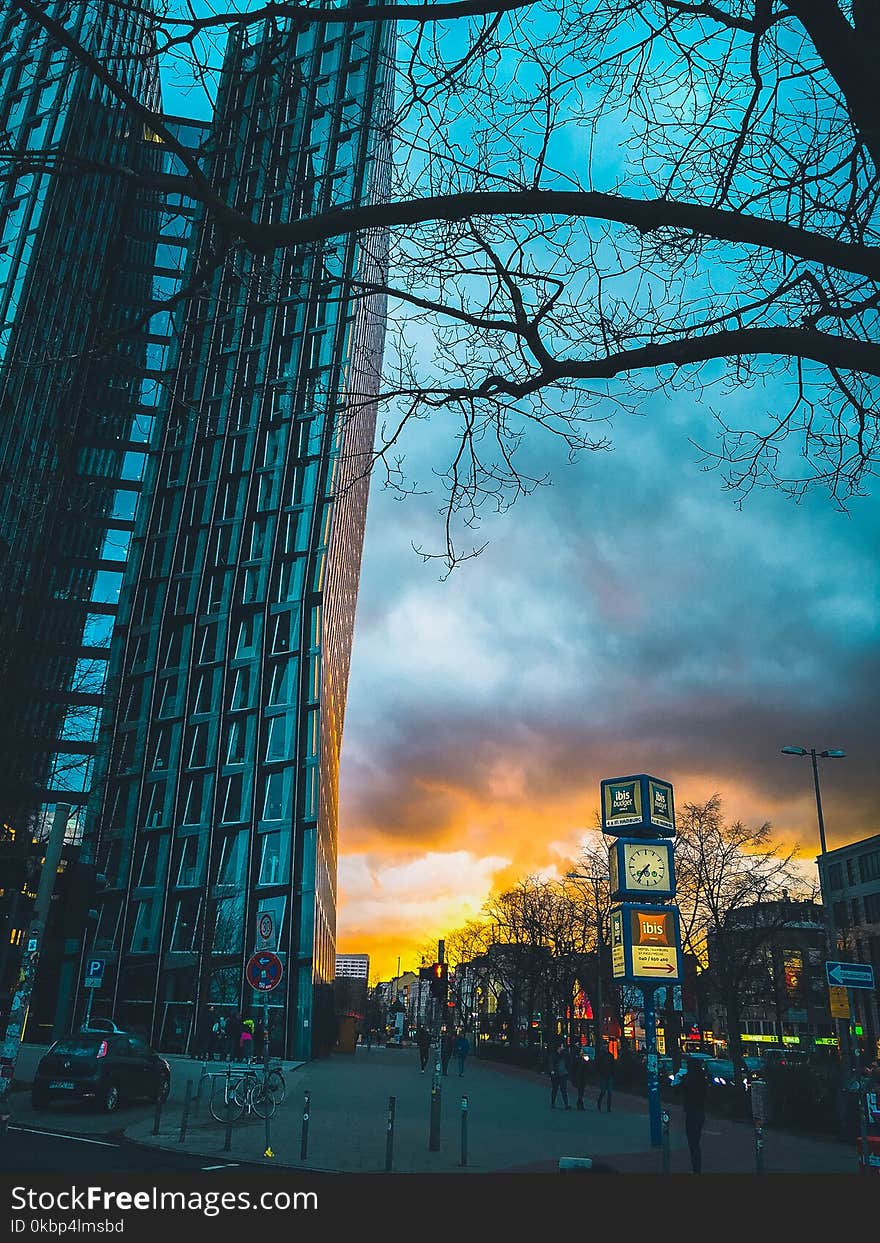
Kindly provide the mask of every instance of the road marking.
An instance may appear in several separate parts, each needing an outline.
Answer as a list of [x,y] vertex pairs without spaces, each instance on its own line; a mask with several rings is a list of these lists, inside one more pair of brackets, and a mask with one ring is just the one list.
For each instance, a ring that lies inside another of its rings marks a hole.
[[202,1167],[202,1171],[211,1171],[221,1169],[237,1168],[240,1163],[233,1163],[232,1162],[219,1164]]
[[42,1134],[53,1137],[65,1139],[75,1142],[80,1142],[100,1146],[104,1146],[116,1148],[120,1145],[105,1141],[100,1141],[70,1134],[30,1127],[13,1125],[8,1129],[37,1134]]

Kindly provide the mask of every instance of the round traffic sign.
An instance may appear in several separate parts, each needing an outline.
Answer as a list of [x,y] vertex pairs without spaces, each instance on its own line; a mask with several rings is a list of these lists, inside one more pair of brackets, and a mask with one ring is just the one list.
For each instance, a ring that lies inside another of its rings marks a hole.
[[271,991],[279,985],[283,976],[283,965],[277,954],[268,950],[262,950],[253,954],[247,962],[245,974],[248,983],[254,990],[266,992]]
[[261,940],[266,941],[271,941],[274,931],[274,921],[271,913],[265,912],[260,915],[258,922],[258,934]]

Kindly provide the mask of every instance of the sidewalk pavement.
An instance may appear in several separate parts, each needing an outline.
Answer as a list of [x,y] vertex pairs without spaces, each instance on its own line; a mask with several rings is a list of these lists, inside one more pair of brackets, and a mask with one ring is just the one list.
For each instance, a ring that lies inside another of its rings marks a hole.
[[[163,1110],[158,1136],[152,1136],[153,1121],[144,1119],[125,1128],[127,1140],[232,1161],[238,1159],[303,1170],[354,1173],[384,1173],[390,1095],[396,1097],[392,1170],[401,1173],[557,1173],[561,1157],[588,1157],[601,1172],[661,1174],[662,1149],[651,1146],[646,1099],[615,1092],[612,1112],[597,1112],[594,1086],[588,1087],[586,1111],[572,1109],[550,1108],[548,1077],[469,1056],[463,1077],[459,1077],[454,1060],[441,1080],[440,1150],[429,1151],[431,1068],[422,1074],[416,1048],[359,1047],[354,1055],[338,1054],[286,1070],[286,1096],[270,1123],[271,1158],[265,1158],[266,1136],[264,1120],[246,1116],[232,1127],[230,1151],[224,1152],[225,1126],[211,1117],[206,1096],[190,1112],[185,1142],[179,1143],[182,1104],[173,1100]],[[766,1127],[764,1137],[765,1173],[858,1174],[855,1145]],[[704,1173],[755,1173],[754,1134],[750,1123],[707,1117],[702,1143]],[[670,1173],[690,1173],[681,1107],[670,1107]],[[307,1156],[300,1161],[305,1091],[310,1093]],[[462,1165],[461,1126],[463,1097],[467,1097],[467,1165]]]

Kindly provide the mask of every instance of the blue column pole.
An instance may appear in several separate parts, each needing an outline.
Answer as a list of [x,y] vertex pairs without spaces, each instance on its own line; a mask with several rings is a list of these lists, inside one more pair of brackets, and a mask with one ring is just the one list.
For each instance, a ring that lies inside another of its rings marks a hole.
[[656,1031],[655,990],[654,985],[643,985],[644,1013],[644,1022],[646,1050],[648,1101],[651,1146],[659,1147],[662,1142],[662,1126]]

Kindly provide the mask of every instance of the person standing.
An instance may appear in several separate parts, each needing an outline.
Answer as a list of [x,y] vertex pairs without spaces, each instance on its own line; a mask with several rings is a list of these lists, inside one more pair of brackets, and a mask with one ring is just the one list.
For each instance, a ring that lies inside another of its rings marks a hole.
[[219,1061],[222,1060],[225,1051],[226,1031],[226,1019],[222,1014],[216,1017],[212,1026],[211,1047],[211,1060],[214,1060],[215,1053]]
[[459,1077],[463,1077],[465,1062],[471,1047],[470,1042],[463,1030],[459,1032],[454,1044],[454,1051],[458,1059]]
[[587,1064],[579,1045],[575,1043],[571,1048],[569,1061],[570,1061],[569,1075],[573,1088],[577,1091],[576,1108],[581,1111],[585,1110],[584,1097],[587,1074]]
[[425,1072],[430,1052],[430,1033],[426,1027],[420,1026],[417,1032],[416,1042],[418,1046],[421,1072]]
[[227,1020],[225,1029],[227,1056],[227,1060],[234,1060],[238,1058],[240,1051],[241,1034],[243,1029],[240,1013],[236,1010]]
[[549,1068],[551,1091],[550,1108],[555,1109],[556,1096],[561,1094],[565,1110],[570,1110],[567,1092],[567,1085],[569,1069],[569,1061],[564,1042],[559,1040],[550,1056]]
[[213,1026],[216,1018],[213,1005],[209,1005],[200,1012],[197,1025],[194,1055],[197,1059],[204,1061],[213,1060],[212,1042],[213,1038]]
[[440,1051],[442,1075],[446,1076],[448,1072],[448,1067],[453,1051],[454,1040],[452,1032],[444,1027],[441,1037]]
[[705,1119],[705,1105],[708,1086],[708,1082],[703,1063],[698,1059],[689,1056],[686,1060],[686,1073],[681,1083],[686,1135],[690,1154],[692,1172],[696,1174],[702,1173],[701,1137]]
[[251,1064],[253,1053],[253,1036],[254,1022],[252,1018],[244,1019],[241,1025],[240,1040],[240,1051],[241,1061]]
[[597,1101],[597,1109],[601,1111],[603,1098],[606,1102],[606,1111],[610,1113],[614,1080],[614,1072],[615,1066],[614,1059],[605,1041],[601,1040],[596,1057],[596,1067],[600,1089]]

